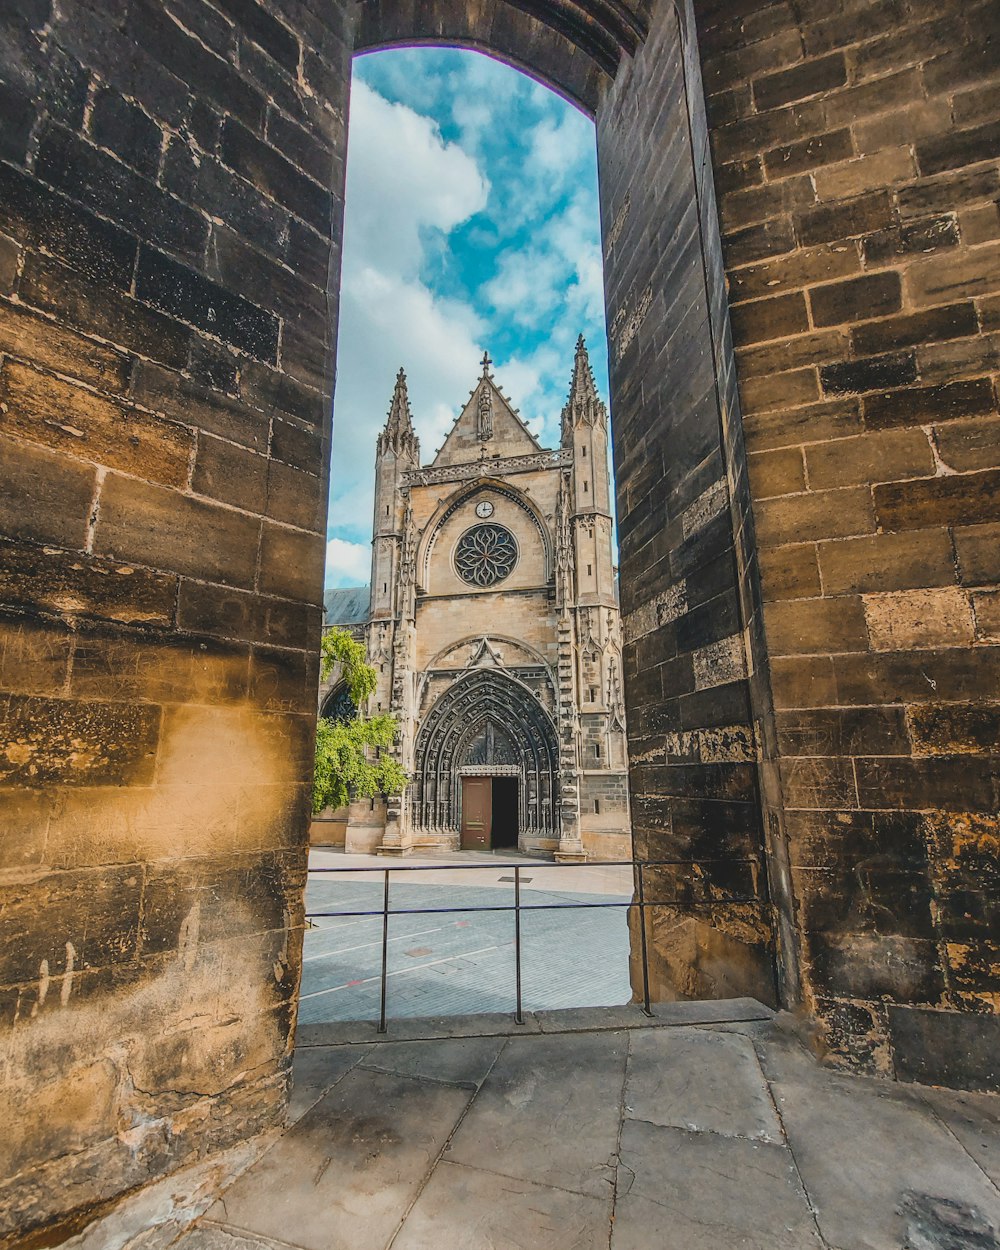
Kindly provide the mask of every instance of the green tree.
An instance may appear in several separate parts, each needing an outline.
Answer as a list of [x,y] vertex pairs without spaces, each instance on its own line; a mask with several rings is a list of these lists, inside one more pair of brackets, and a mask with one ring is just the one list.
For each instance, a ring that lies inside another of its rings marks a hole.
[[396,717],[384,713],[366,718],[363,709],[376,687],[377,675],[374,667],[367,663],[365,648],[343,629],[333,628],[324,635],[321,647],[321,671],[324,679],[339,663],[344,683],[355,707],[355,715],[351,719],[332,720],[320,717],[317,727],[313,796],[313,812],[346,805],[352,798],[401,793],[408,780],[404,770],[388,752],[395,742],[398,731]]

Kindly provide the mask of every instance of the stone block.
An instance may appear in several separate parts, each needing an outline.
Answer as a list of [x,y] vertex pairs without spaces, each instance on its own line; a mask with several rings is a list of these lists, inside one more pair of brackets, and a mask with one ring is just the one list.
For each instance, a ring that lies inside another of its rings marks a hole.
[[191,334],[188,328],[139,303],[124,292],[110,292],[107,287],[77,275],[66,266],[32,253],[26,261],[19,286],[19,298],[25,303],[54,315],[63,322],[113,342],[121,348],[136,352],[170,367],[181,368],[187,363]]
[[972,596],[972,603],[976,626],[976,636],[979,641],[1000,641],[1000,591],[985,591]]
[[81,552],[74,553],[0,541],[0,592],[5,602],[58,614],[95,616],[117,621],[167,626],[173,623],[178,579],[132,566],[101,559]]
[[268,461],[266,457],[248,451],[236,444],[203,434],[198,438],[198,447],[192,479],[192,489],[197,493],[257,514],[263,514],[267,504]]
[[916,173],[910,145],[900,145],[817,169],[813,176],[818,200],[823,201],[854,197],[866,192],[909,181]]
[[[60,695],[65,689],[73,636],[65,628],[42,622],[34,622],[23,615],[6,614],[0,625],[0,635],[3,641],[0,650],[0,689],[16,694]],[[12,545],[4,543],[0,550],[5,557],[10,554]]]
[[804,297],[801,293],[790,293],[773,298],[732,305],[730,309],[730,321],[733,332],[734,344],[739,347],[747,344],[782,338],[809,330],[809,320]]
[[861,433],[864,428],[860,416],[860,400],[837,398],[806,406],[783,409],[771,414],[747,416],[744,421],[746,444],[751,451],[838,439]]
[[278,319],[235,293],[204,277],[194,270],[142,244],[136,274],[136,294],[138,298],[260,359],[272,361],[276,359],[278,336]]
[[102,390],[117,393],[123,393],[128,383],[128,358],[123,353],[93,342],[79,334],[36,315],[23,308],[0,300],[0,347],[5,353],[83,381]]
[[910,351],[896,354],[878,356],[825,366],[820,369],[820,378],[824,391],[829,394],[863,393],[908,385],[916,380],[917,374],[914,352]]
[[951,340],[978,333],[978,322],[974,305],[969,301],[917,313],[908,312],[899,316],[854,327],[851,332],[851,342],[856,353],[861,356],[888,352],[925,343]]
[[[98,969],[136,957],[143,875],[134,864],[105,868],[35,874],[36,879],[9,886],[8,903],[2,919],[6,957],[3,974],[6,983],[36,982],[43,1003],[49,993],[66,1007],[74,990],[74,980],[90,969]],[[58,915],[59,923],[53,926],[53,918]]]
[[994,523],[956,528],[954,538],[958,564],[959,579],[963,585],[977,585],[1000,582],[1000,524]]
[[776,717],[779,750],[791,756],[909,755],[910,748],[903,708],[890,706],[881,707],[806,709],[779,712]]
[[945,528],[896,533],[882,533],[821,543],[817,549],[823,587],[828,594],[895,591],[953,584],[956,576],[950,536]]
[[124,290],[130,285],[138,245],[135,237],[32,179],[28,174],[5,163],[0,168],[0,206],[6,231],[26,246],[33,248],[43,244],[48,253],[98,283]]
[[816,490],[859,485],[870,482],[893,481],[931,475],[935,470],[935,460],[927,434],[919,429],[877,431],[825,444],[808,445],[805,450],[806,468],[810,488]]
[[754,509],[758,539],[765,545],[779,545],[792,541],[808,541],[874,533],[876,529],[870,491],[860,487],[818,491],[760,501]]
[[11,361],[0,371],[0,393],[3,403],[0,425],[10,432],[72,456],[122,470],[165,485],[180,486],[186,484],[194,437],[183,427],[122,404]]
[[960,240],[957,224],[952,214],[938,217],[923,218],[910,222],[905,220],[897,226],[865,236],[861,242],[861,250],[866,268],[872,269],[887,265],[895,265],[912,257],[957,247]]
[[803,457],[800,448],[783,448],[774,450],[757,452],[748,456],[748,470],[754,497],[760,499],[802,491],[806,488]]
[[761,549],[758,555],[763,592],[767,598],[772,600],[810,598],[821,594],[821,587],[816,547],[808,542]]
[[260,522],[253,517],[157,486],[112,473],[105,480],[100,497],[95,544],[97,554],[208,580],[248,588],[253,586],[257,563]]
[[905,483],[877,485],[873,490],[875,509],[880,525],[886,530],[897,531],[928,528],[937,525],[973,525],[1000,519],[1000,471],[990,470],[963,475],[937,477]]
[[926,425],[955,418],[970,417],[996,411],[992,385],[989,378],[975,378],[928,387],[914,387],[867,396],[862,403],[866,424],[872,428],[906,425]]
[[817,654],[844,651],[868,650],[868,639],[862,602],[859,596],[838,596],[825,598],[786,600],[764,604],[764,619],[769,652],[774,655]]
[[10,537],[80,549],[86,544],[91,508],[96,489],[97,476],[95,467],[52,451],[0,435],[0,454],[4,467],[4,490],[0,494],[0,532]]
[[994,119],[980,125],[928,138],[916,145],[916,156],[922,173],[931,175],[993,160],[1000,156],[1000,123]]
[[69,700],[13,695],[0,701],[5,756],[0,759],[0,779],[4,784],[34,788],[52,785],[64,786],[146,784],[152,779],[160,727],[159,707],[120,703],[80,704]]
[[[741,383],[740,390],[744,411],[753,414],[781,409],[788,405],[796,406],[808,404],[821,398],[816,368],[801,368],[782,373],[744,379]],[[840,366],[828,366],[832,369]]]
[[[781,373],[819,362],[833,361],[846,358],[850,351],[850,343],[846,329],[838,328],[810,333],[801,333],[792,338],[782,339],[754,347],[737,347],[737,356],[742,376],[746,378],[762,374]],[[752,310],[754,304],[740,306]]]
[[155,177],[159,166],[163,135],[158,125],[135,104],[125,99],[114,90],[100,88],[95,94],[89,120],[90,135],[98,145],[113,152],[139,172],[147,176]]
[[769,181],[812,170],[820,166],[850,158],[856,155],[849,128],[841,128],[812,136],[774,149],[764,154],[764,163]]
[[865,321],[897,312],[901,305],[901,284],[899,274],[892,272],[865,274],[861,277],[810,289],[809,297],[813,323],[818,326],[836,325],[854,321]]
[[945,254],[914,261],[905,272],[904,287],[908,301],[918,308],[989,294],[1000,290],[1000,243],[991,243],[975,249],[962,248]]
[[265,522],[262,535],[259,586],[262,592],[314,604],[321,604],[325,543],[321,536],[304,532]]
[[1000,707],[996,704],[927,704],[910,707],[907,711],[907,723],[915,755],[957,755],[961,754],[988,755],[994,751],[1000,732]]
[[802,708],[825,707],[838,701],[838,693],[833,661],[829,656],[776,657],[771,666],[774,702],[777,708]]
[[894,220],[893,207],[889,191],[882,189],[876,189],[853,199],[831,204],[824,204],[799,212],[795,217],[796,231],[801,243],[807,246],[836,242],[888,228]]
[[828,56],[808,60],[799,65],[756,79],[753,84],[753,92],[758,111],[769,110],[833,90],[847,83],[847,69],[843,52],[838,51]]
[[887,651],[971,644],[975,637],[969,595],[958,586],[933,589],[919,589],[885,594],[864,596],[864,608],[873,649]]
[[959,472],[1000,467],[1000,417],[980,417],[967,420],[957,420],[935,428],[934,435],[940,460],[947,469]]
[[192,632],[303,649],[318,646],[321,615],[320,608],[255,595],[232,588],[182,580],[178,594],[178,620],[181,627]]
[[997,1060],[1000,1050],[1000,1017],[898,1006],[888,1009],[896,1072],[899,1079],[927,1084],[945,1084],[953,1088],[993,1090],[1000,1078]]

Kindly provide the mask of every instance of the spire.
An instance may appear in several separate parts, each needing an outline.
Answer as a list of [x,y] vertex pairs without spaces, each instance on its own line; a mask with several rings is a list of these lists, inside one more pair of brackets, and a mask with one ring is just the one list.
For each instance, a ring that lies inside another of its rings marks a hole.
[[390,448],[396,452],[408,454],[415,462],[419,462],[419,444],[414,431],[404,369],[400,368],[397,374],[392,398],[385,425],[378,438],[378,455]]
[[592,424],[606,420],[606,408],[598,395],[584,338],[581,333],[577,341],[572,375],[567,402],[562,413],[562,434],[564,443],[571,439],[574,426],[583,423]]

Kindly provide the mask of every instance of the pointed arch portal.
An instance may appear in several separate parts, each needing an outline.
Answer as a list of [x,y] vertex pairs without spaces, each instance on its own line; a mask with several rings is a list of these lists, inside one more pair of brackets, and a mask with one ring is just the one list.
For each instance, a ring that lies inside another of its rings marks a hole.
[[417,830],[453,833],[457,839],[461,823],[462,776],[516,776],[519,782],[518,828],[523,837],[559,838],[557,788],[559,751],[555,725],[534,694],[510,675],[493,669],[481,669],[458,678],[433,704],[418,732],[414,752],[415,770],[411,790],[413,821]]

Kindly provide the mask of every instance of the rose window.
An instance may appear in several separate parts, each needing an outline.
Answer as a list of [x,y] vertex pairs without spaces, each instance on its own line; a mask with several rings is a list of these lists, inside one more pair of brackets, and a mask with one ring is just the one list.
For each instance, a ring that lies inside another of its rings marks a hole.
[[499,524],[482,524],[474,527],[462,535],[458,542],[455,553],[455,567],[462,579],[472,586],[487,587],[503,580],[511,573],[517,561],[518,553],[515,539],[509,530]]

